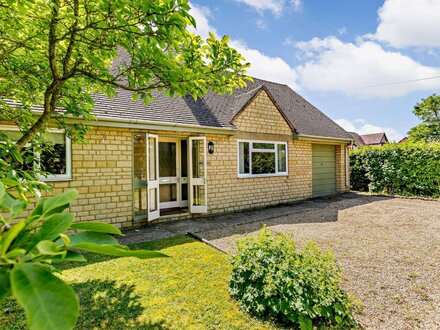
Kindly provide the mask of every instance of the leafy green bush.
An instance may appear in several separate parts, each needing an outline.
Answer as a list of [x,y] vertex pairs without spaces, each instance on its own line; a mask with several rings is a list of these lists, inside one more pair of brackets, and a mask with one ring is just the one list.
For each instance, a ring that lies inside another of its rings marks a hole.
[[429,144],[388,144],[381,147],[364,147],[353,151],[350,155],[351,176],[352,188],[355,190],[404,195],[409,195],[428,196],[435,197],[440,196],[440,143],[431,143]]
[[230,294],[239,301],[242,307],[248,312],[260,318],[269,318],[288,325],[298,325],[303,329],[310,329],[314,326],[332,326],[342,328],[348,328],[356,326],[356,322],[352,313],[354,306],[351,299],[341,288],[341,270],[330,251],[323,252],[312,241],[298,251],[294,241],[281,234],[273,234],[269,229],[263,228],[258,236],[246,238],[238,243],[237,252],[232,261],[233,269],[229,284]]
[[[97,222],[73,223],[74,214],[63,212],[77,196],[77,192],[73,190],[48,198],[39,199],[35,208],[26,216],[21,215],[28,205],[24,200],[16,199],[6,191],[4,184],[0,181],[0,300],[12,296],[24,309],[29,329],[55,329],[59,330],[72,329],[76,322],[79,308],[77,299],[72,288],[52,273],[56,271],[53,264],[69,261],[87,261],[78,250],[107,255],[118,256],[131,256],[143,259],[148,258],[165,257],[161,252],[142,250],[130,250],[125,246],[119,245],[117,241],[112,235],[121,235],[120,230],[109,224]],[[79,232],[66,234],[70,230]]]

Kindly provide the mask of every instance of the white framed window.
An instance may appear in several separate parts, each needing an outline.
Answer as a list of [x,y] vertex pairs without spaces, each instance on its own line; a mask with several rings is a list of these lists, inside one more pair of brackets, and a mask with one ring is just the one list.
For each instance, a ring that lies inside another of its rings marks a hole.
[[[34,152],[35,160],[33,164],[27,164],[23,167],[33,167],[39,170],[46,172],[48,176],[40,176],[41,181],[60,181],[71,180],[72,176],[71,163],[71,140],[67,136],[63,130],[55,129],[48,129],[43,135],[43,139],[50,143],[52,147],[46,150],[39,152],[32,150],[30,145],[25,146],[27,152]],[[12,141],[18,140],[21,136],[21,135],[17,126],[1,126],[0,129],[7,134]]]
[[288,175],[288,146],[287,142],[262,141],[246,140],[238,140],[237,145],[238,177],[241,178],[274,176],[283,176]]

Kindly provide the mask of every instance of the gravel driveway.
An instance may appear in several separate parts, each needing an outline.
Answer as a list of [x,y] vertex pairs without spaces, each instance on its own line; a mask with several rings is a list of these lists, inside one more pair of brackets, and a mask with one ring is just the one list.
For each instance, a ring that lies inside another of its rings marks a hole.
[[237,239],[245,235],[255,234],[265,224],[276,232],[293,233],[300,246],[310,239],[317,242],[319,246],[330,249],[338,258],[346,278],[344,285],[347,290],[362,302],[364,312],[357,318],[366,329],[440,329],[440,202],[413,199],[393,198],[354,194],[348,194],[338,198],[318,200],[313,203],[325,203],[324,207],[320,207],[267,220],[233,226],[197,233],[211,244],[224,251],[231,252]]

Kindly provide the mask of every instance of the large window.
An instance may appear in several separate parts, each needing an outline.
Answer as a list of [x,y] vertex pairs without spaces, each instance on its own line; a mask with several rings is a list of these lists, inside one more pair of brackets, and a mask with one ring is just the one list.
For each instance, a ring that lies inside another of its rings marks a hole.
[[287,142],[273,142],[251,141],[238,141],[238,175],[240,178],[249,177],[268,176],[287,175],[288,171],[287,160]]
[[[26,146],[25,153],[34,153],[34,162],[30,164],[27,163],[22,165],[22,169],[29,169],[34,168],[45,172],[47,176],[41,176],[42,180],[52,181],[71,180],[71,146],[70,139],[66,137],[65,133],[59,130],[50,130],[44,134],[43,139],[47,145],[42,152],[38,152],[30,145]],[[1,128],[9,137],[13,141],[17,141],[22,134],[13,127],[6,127],[2,126]]]

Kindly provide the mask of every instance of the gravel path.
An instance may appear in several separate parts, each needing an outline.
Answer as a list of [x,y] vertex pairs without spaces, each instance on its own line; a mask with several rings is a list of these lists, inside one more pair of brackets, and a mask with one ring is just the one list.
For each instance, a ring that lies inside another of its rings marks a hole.
[[236,240],[245,235],[255,234],[264,224],[276,232],[293,233],[297,242],[302,245],[308,240],[312,240],[335,253],[343,269],[346,280],[344,284],[347,290],[362,301],[363,314],[358,316],[360,322],[366,329],[440,329],[440,202],[398,198],[392,198],[352,194],[348,194],[341,198],[313,201],[315,207],[270,219],[252,221],[242,224],[235,218],[237,225],[227,226],[211,230],[199,231],[197,235],[223,251],[232,252]]

